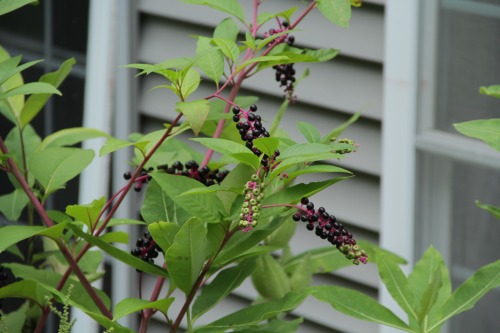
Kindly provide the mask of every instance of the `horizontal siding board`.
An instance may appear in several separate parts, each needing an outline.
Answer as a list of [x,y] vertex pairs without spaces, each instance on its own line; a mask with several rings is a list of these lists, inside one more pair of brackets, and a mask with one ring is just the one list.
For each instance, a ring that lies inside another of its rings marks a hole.
[[[335,163],[354,172],[358,171],[375,176],[380,176],[381,139],[380,124],[376,121],[372,121],[361,118],[344,132],[343,137],[347,137],[360,144],[358,151]],[[322,135],[326,135],[329,131],[348,120],[349,116],[326,109],[302,103],[298,103],[289,107],[288,114],[282,119],[282,128],[286,130],[297,143],[306,141],[296,128],[296,121],[306,121],[316,125]],[[166,89],[158,89],[150,91],[156,85],[165,84],[165,80],[156,74],[141,78],[139,100],[139,110],[145,115],[156,118],[160,121],[166,121],[166,115],[173,117],[173,112],[177,98],[173,93]],[[277,113],[281,99],[268,95],[261,96],[253,91],[241,91],[241,95],[256,95],[261,97],[259,101],[259,112],[264,120],[264,126],[269,126]],[[199,91],[192,95],[192,99],[203,98],[213,93],[213,87],[209,82],[200,84]]]
[[[298,32],[294,33],[299,44],[309,47],[317,48],[322,47],[331,47],[339,49],[347,56],[354,57],[375,62],[383,62],[383,41],[384,35],[383,8],[378,6],[367,6],[354,9],[349,29],[336,27],[327,20],[316,10],[310,13],[302,23]],[[210,9],[201,8],[176,2],[159,2],[155,0],[141,0],[138,7],[143,13],[186,22],[193,24],[213,27],[230,14],[223,13]],[[267,1],[261,7],[261,12],[279,12],[291,6],[298,6],[297,14],[305,6],[299,1],[287,1],[286,7],[279,1]],[[246,14],[252,12],[252,1],[241,1]],[[197,15],[193,13],[205,12],[211,15]]]
[[[382,107],[382,74],[381,65],[358,61],[343,57],[325,63],[309,64],[311,75],[298,87],[297,91],[302,102],[347,113],[354,113],[359,110],[363,111],[364,117],[380,120]],[[137,61],[149,63],[158,63],[170,58],[191,56],[195,55],[196,39],[186,40],[186,36],[195,35],[209,35],[208,30],[187,24],[151,17],[144,17],[143,21]],[[271,71],[264,71],[246,81],[245,86],[259,93],[269,93],[281,95],[281,91],[278,87]],[[298,74],[306,67],[302,64],[297,64]],[[363,92],[360,98],[359,92]]]

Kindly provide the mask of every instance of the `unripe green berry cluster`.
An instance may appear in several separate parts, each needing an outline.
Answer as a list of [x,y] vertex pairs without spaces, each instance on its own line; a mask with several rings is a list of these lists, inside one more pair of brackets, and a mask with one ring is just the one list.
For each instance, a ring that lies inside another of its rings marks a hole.
[[345,138],[344,138],[337,140],[337,143],[341,143],[353,145],[354,149],[344,149],[337,151],[337,153],[342,154],[347,154],[355,151],[355,149],[357,146],[353,140]]
[[242,229],[243,232],[247,232],[257,225],[260,214],[262,207],[261,203],[264,197],[263,188],[259,182],[260,180],[258,176],[254,174],[251,179],[251,181],[248,181],[245,186],[244,199],[241,210],[240,215],[240,220],[239,225]]
[[292,217],[294,221],[301,221],[307,223],[306,228],[311,231],[315,229],[315,234],[322,239],[326,239],[340,251],[348,260],[352,260],[353,264],[366,263],[367,261],[367,256],[366,252],[360,249],[352,235],[342,223],[338,222],[335,216],[330,214],[322,207],[315,209],[314,204],[305,197],[301,199],[299,210]]

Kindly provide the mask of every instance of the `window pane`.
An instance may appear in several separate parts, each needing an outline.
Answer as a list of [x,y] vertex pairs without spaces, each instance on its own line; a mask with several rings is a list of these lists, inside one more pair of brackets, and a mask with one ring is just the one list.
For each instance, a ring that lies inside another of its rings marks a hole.
[[437,88],[436,107],[436,125],[439,129],[456,133],[451,124],[458,122],[481,118],[500,117],[500,100],[478,94],[479,87],[500,83],[500,25],[500,4],[498,0],[492,1],[471,1],[458,1],[442,0],[439,14],[436,80]]

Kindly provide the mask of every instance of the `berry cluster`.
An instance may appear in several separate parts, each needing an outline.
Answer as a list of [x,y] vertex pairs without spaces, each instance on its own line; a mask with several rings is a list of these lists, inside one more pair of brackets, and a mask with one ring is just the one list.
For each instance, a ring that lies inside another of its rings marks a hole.
[[[230,172],[228,170],[220,171],[217,169],[212,171],[208,166],[201,167],[201,169],[196,161],[190,160],[183,165],[180,161],[176,161],[170,165],[166,164],[158,165],[157,170],[164,173],[186,176],[196,180],[207,186],[210,186],[216,184],[220,184]],[[152,166],[147,170],[143,169],[134,186],[134,190],[138,192],[141,191],[142,185],[152,179],[150,173],[155,170]],[[123,176],[128,181],[132,176],[131,172],[125,172]]]
[[[236,124],[236,127],[243,141],[246,141],[246,147],[252,151],[255,155],[259,156],[263,153],[258,148],[254,147],[253,139],[271,136],[262,123],[261,116],[254,114],[257,110],[257,106],[253,103],[247,112],[244,110],[237,106],[233,107],[233,120]],[[263,166],[268,166],[269,162],[269,156],[265,155],[262,160]],[[280,155],[279,151],[277,149],[272,159]]]
[[142,235],[145,237],[137,239],[136,244],[136,248],[130,251],[132,255],[140,258],[144,261],[151,263],[154,263],[154,259],[158,257],[158,251],[162,251],[160,247],[156,243],[149,232],[146,232]]
[[264,197],[263,188],[259,181],[259,177],[255,174],[251,176],[251,181],[248,181],[245,186],[245,196],[240,215],[240,220],[239,225],[244,229],[241,231],[246,232],[251,231],[253,227],[257,225],[260,210],[262,207],[261,203]]
[[292,217],[294,221],[298,221],[307,222],[306,228],[311,231],[315,230],[316,235],[323,239],[327,239],[331,244],[335,245],[340,252],[344,254],[347,259],[352,260],[354,264],[358,265],[360,262],[365,264],[367,261],[367,256],[366,252],[360,249],[352,235],[341,223],[337,221],[335,216],[328,213],[324,207],[320,207],[316,210],[313,203],[309,201],[309,199],[305,197],[301,199],[301,206],[298,212],[293,215]]
[[293,103],[297,100],[297,96],[294,93],[294,82],[296,81],[295,76],[296,70],[293,68],[294,64],[292,63],[288,64],[276,65],[272,68],[276,70],[276,81],[280,83],[280,87],[284,87],[284,91],[285,95],[289,101]]
[[350,153],[355,151],[358,146],[353,140],[345,138],[337,140],[337,143],[342,143],[351,145],[354,147],[353,149],[349,148],[343,149],[336,152],[340,154],[345,154]]
[[[294,36],[287,34],[283,34],[274,39],[273,41],[269,43],[269,46],[272,46],[277,45],[282,43],[286,43],[290,46],[294,45],[295,40]],[[267,32],[263,33],[264,38],[267,38],[276,34],[278,34],[286,31],[289,30],[289,24],[287,21],[283,21],[280,28],[274,29],[276,28],[272,28]]]

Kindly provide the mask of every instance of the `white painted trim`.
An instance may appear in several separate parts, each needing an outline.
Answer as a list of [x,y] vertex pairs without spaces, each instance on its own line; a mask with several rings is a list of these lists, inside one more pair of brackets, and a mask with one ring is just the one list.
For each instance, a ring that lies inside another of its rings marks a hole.
[[[415,161],[416,155],[415,148],[418,83],[419,0],[387,0],[386,4],[385,19],[386,24],[385,31],[384,92],[382,146],[381,213],[381,246],[398,254],[407,259],[410,264],[403,268],[408,273],[413,263],[414,251],[414,235]],[[406,316],[384,288],[381,288],[380,297],[381,302],[402,318]],[[381,327],[381,333],[397,332],[396,330],[386,327]]]
[[[113,66],[115,46],[114,39],[115,29],[117,0],[91,0],[89,10],[89,33],[88,37],[84,108],[83,127],[98,129],[107,133],[111,132],[112,99],[114,88]],[[79,190],[79,202],[84,204],[103,196],[108,196],[108,191],[110,164],[109,156],[100,158],[96,157],[81,175]],[[77,320],[71,332],[98,332],[98,325],[90,318],[79,310],[74,310],[71,317]],[[83,143],[83,148],[94,150],[98,157],[99,149],[105,143],[105,139],[94,139]]]

